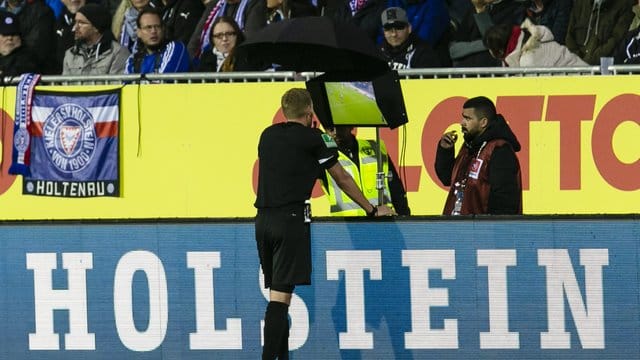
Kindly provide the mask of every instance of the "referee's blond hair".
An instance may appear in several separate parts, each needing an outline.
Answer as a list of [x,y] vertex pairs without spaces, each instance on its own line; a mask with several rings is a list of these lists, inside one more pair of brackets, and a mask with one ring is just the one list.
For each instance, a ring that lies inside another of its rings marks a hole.
[[302,117],[307,114],[307,108],[312,105],[312,101],[310,93],[306,89],[300,88],[291,88],[283,94],[281,101],[281,105],[284,116],[288,119],[296,119]]

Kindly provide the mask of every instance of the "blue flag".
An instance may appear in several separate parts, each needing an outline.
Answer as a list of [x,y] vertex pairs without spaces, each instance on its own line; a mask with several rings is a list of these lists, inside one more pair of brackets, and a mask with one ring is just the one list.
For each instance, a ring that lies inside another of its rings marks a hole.
[[25,176],[23,183],[23,194],[44,196],[73,197],[119,196],[119,145],[120,89],[87,93],[71,93],[36,91],[32,107],[30,176]]

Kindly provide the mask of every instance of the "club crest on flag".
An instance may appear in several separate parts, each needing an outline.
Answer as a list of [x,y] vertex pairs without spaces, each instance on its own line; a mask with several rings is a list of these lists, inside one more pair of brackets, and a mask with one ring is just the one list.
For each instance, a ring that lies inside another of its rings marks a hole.
[[70,126],[62,126],[60,130],[60,138],[61,146],[67,156],[72,155],[80,137],[81,132],[82,128],[78,126]]
[[44,120],[43,131],[44,145],[48,156],[52,164],[62,172],[69,173],[84,169],[91,162],[96,148],[96,143],[95,124],[91,113],[84,107],[71,103],[61,105],[57,108]]

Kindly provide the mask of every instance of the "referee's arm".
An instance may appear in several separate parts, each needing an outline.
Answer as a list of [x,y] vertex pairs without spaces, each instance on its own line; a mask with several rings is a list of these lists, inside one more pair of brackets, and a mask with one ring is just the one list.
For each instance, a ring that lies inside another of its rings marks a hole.
[[373,213],[378,216],[389,215],[395,215],[394,211],[386,205],[375,207],[366,199],[349,173],[337,162],[327,170],[331,176],[332,176],[338,186],[354,201],[368,213]]

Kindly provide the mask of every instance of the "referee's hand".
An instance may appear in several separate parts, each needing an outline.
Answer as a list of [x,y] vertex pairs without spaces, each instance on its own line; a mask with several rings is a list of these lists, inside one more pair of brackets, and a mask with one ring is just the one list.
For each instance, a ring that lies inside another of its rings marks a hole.
[[393,216],[398,214],[391,208],[386,205],[380,205],[382,206],[377,206],[377,210],[376,217],[385,216]]

